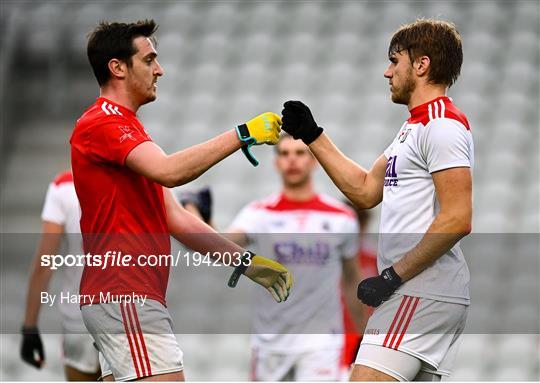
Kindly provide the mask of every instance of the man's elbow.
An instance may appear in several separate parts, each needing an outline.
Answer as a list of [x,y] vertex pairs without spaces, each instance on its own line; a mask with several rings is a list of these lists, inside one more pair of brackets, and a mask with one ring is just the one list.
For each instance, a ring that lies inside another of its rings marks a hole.
[[183,185],[195,179],[195,175],[190,171],[185,171],[181,173],[177,174],[170,172],[164,171],[156,177],[155,181],[164,187],[171,188]]
[[464,237],[471,233],[472,229],[472,214],[468,212],[461,214],[455,214],[451,216],[451,232],[457,234],[461,237]]

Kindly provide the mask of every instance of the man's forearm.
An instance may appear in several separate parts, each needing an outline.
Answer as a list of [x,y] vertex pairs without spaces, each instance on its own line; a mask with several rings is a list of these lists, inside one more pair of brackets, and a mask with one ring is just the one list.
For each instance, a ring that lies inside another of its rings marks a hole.
[[309,145],[311,151],[337,187],[359,208],[369,208],[374,206],[379,201],[374,201],[367,186],[368,171],[343,154],[334,144],[324,132],[316,140]]
[[239,149],[243,145],[238,138],[236,131],[233,129],[205,142],[175,153],[168,156],[165,163],[166,169],[165,169],[167,181],[164,186],[170,187],[179,186],[189,182],[197,178],[213,166]]
[[212,258],[220,260],[223,264],[232,265],[236,259],[244,253],[244,249],[215,231],[215,230],[192,214],[186,211],[179,210],[169,218],[169,229],[172,236],[186,246],[200,253],[204,254],[208,253]]
[[46,267],[41,265],[39,256],[36,256],[32,268],[30,275],[28,290],[27,295],[25,316],[23,325],[26,327],[32,327],[37,326],[38,319],[41,306],[41,292],[46,291],[52,274],[52,270]]
[[462,238],[468,234],[468,229],[461,224],[460,221],[453,217],[439,214],[433,222],[418,244],[401,259],[393,265],[395,271],[401,278],[403,282],[412,278],[434,263],[439,258],[447,252]]

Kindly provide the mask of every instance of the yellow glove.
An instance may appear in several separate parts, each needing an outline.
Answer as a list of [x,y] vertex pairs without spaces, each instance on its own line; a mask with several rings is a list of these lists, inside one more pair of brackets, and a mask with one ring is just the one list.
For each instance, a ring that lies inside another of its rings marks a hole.
[[[266,288],[277,302],[281,302],[287,300],[293,283],[293,278],[288,269],[279,263],[270,259],[248,252],[243,258],[242,264],[236,268],[229,281],[229,287],[235,287],[240,275],[244,274],[249,278],[255,282]],[[249,267],[245,265],[249,263]]]
[[282,123],[281,119],[277,114],[270,112],[266,112],[250,120],[244,124],[237,127],[236,129],[239,139],[244,143],[242,150],[248,159],[254,166],[258,166],[258,162],[251,152],[250,147],[253,145],[269,144],[274,145],[278,143]]

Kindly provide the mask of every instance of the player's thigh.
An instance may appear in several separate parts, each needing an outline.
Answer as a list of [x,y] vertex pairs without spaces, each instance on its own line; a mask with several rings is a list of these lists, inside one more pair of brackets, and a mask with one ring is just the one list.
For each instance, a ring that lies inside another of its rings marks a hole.
[[65,376],[67,381],[97,381],[100,377],[101,373],[99,371],[94,373],[91,373],[83,372],[65,364],[64,368]]
[[351,376],[351,380],[364,381],[374,380],[385,381],[412,381],[418,374],[421,370],[422,364],[421,360],[407,353],[390,348],[377,345],[362,343],[359,350]]
[[141,381],[185,381],[185,379],[183,371],[176,371],[178,372],[167,373],[155,375],[139,379]]
[[349,379],[351,381],[396,381],[398,380],[391,376],[373,368],[367,366],[361,365],[354,365]]

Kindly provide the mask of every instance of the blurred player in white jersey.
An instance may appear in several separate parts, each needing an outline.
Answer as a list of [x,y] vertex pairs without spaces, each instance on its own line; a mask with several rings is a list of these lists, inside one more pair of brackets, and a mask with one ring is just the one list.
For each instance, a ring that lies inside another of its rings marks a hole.
[[378,256],[378,268],[381,275],[363,280],[358,287],[358,296],[364,303],[378,308],[369,319],[350,380],[439,380],[450,373],[458,344],[467,317],[469,301],[469,272],[458,241],[471,231],[472,207],[472,169],[474,160],[472,137],[467,119],[446,94],[447,89],[458,79],[463,58],[461,38],[454,25],[448,22],[429,19],[420,19],[398,29],[390,42],[388,53],[390,64],[383,76],[389,80],[392,102],[408,106],[411,117],[402,125],[393,141],[368,171],[344,156],[316,123],[308,107],[299,101],[285,102],[283,113],[283,130],[304,141],[340,190],[359,208],[371,208],[382,202]]
[[[46,254],[59,254],[63,239],[66,244],[66,254],[82,254],[82,241],[79,224],[80,214],[79,203],[75,191],[71,172],[63,172],[58,175],[53,182],[49,185],[41,216],[42,222],[42,237],[34,259],[30,276],[25,315],[22,331],[23,335],[21,350],[21,357],[28,363],[38,368],[42,367],[45,361],[45,353],[37,325],[41,304],[41,292],[47,290],[53,271],[50,267],[41,266],[41,255]],[[62,317],[63,337],[62,352],[66,379],[75,381],[86,380],[96,380],[100,375],[98,352],[93,345],[93,339],[88,333],[84,325],[78,303],[56,303]],[[55,274],[61,281],[61,291],[77,295],[83,268],[75,266],[69,267],[59,267]]]
[[242,246],[249,244],[259,251],[265,251],[270,257],[283,264],[295,275],[295,294],[281,305],[268,305],[268,298],[256,291],[252,343],[251,379],[259,381],[295,380],[300,381],[334,381],[340,379],[340,364],[344,339],[343,320],[340,296],[340,283],[342,279],[345,299],[355,322],[359,327],[363,322],[362,306],[356,298],[356,287],[361,278],[356,256],[358,251],[358,224],[353,210],[339,201],[315,192],[311,175],[317,164],[306,145],[285,134],[276,148],[275,166],[283,182],[282,191],[247,205],[234,220],[227,232],[228,237]]

